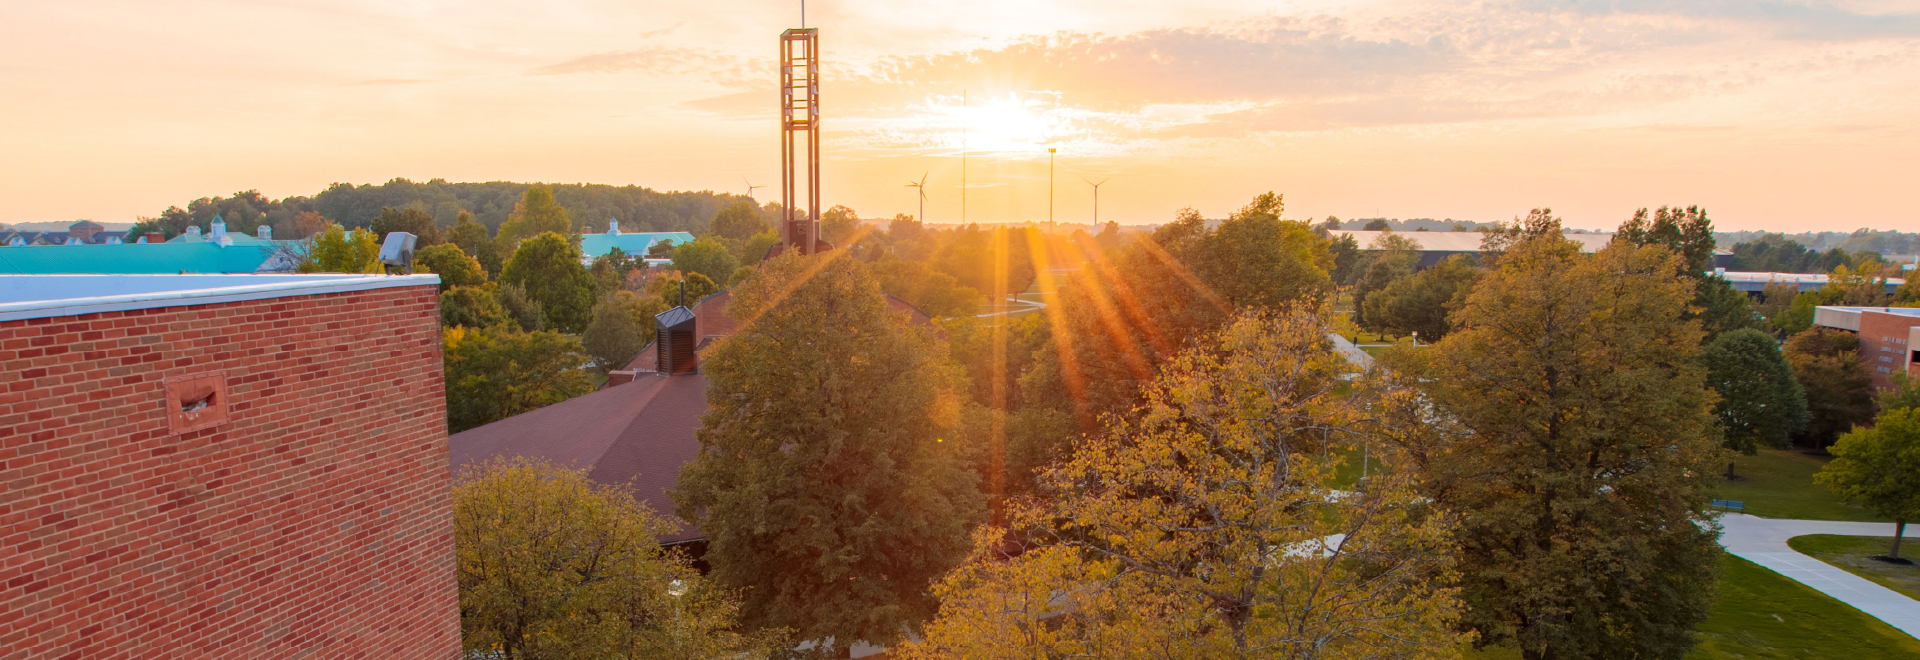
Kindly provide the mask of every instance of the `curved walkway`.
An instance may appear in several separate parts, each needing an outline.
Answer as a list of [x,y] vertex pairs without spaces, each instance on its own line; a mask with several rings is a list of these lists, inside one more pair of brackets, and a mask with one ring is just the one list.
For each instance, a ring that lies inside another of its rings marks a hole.
[[1722,526],[1721,543],[1728,552],[1778,573],[1841,601],[1914,637],[1920,638],[1920,602],[1882,586],[1792,550],[1786,542],[1791,537],[1814,534],[1893,537],[1895,530],[1894,524],[1762,518],[1744,514],[1724,514],[1719,519]]

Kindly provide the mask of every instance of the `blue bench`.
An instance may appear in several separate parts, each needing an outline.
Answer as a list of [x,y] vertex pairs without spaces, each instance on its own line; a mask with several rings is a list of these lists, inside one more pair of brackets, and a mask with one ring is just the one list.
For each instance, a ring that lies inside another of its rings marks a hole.
[[1734,511],[1744,511],[1744,501],[1722,500],[1716,499],[1711,501],[1711,507]]

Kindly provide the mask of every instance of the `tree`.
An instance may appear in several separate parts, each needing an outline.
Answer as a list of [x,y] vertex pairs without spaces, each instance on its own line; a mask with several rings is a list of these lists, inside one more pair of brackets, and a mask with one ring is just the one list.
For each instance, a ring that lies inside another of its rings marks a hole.
[[1702,207],[1694,206],[1685,208],[1661,206],[1650,220],[1646,208],[1638,209],[1633,218],[1619,226],[1613,240],[1626,242],[1636,245],[1661,245],[1680,258],[1680,273],[1696,279],[1712,268],[1712,261],[1716,244],[1711,221]]
[[629,256],[620,248],[614,247],[607,254],[595,259],[589,269],[599,291],[603,294],[619,289],[624,283],[630,273],[637,269],[646,267],[644,262]]
[[446,233],[446,241],[457,246],[467,255],[474,258],[482,267],[489,277],[497,277],[503,265],[500,255],[489,235],[486,227],[475,221],[470,213],[462,211],[458,214],[456,224]]
[[1896,520],[1896,532],[1890,556],[1898,559],[1900,542],[1908,521],[1920,517],[1920,409],[1904,408],[1881,413],[1871,428],[1857,428],[1845,434],[1829,450],[1836,457],[1815,474],[1815,481],[1830,489],[1845,501],[1872,509],[1878,514]]
[[732,273],[740,264],[723,243],[710,237],[703,237],[691,243],[684,243],[674,248],[672,255],[672,267],[683,273],[698,273],[705,276],[711,281],[726,281]]
[[1889,376],[1893,387],[1880,393],[1878,407],[1882,412],[1910,408],[1920,408],[1920,380],[1913,379],[1905,372],[1896,371]]
[[682,553],[664,549],[655,540],[671,526],[636,500],[624,485],[592,483],[583,471],[561,468],[533,459],[518,458],[465,467],[456,474],[453,489],[454,535],[463,645],[469,657],[514,658],[717,658],[767,654],[778,647],[780,630],[743,634],[735,630],[736,595],[710,586]]
[[449,432],[454,433],[477,427],[590,392],[594,386],[588,374],[577,367],[589,361],[578,340],[551,331],[523,332],[502,323],[480,328],[456,327],[443,330],[443,341]]
[[740,241],[744,241],[757,234],[763,233],[770,228],[761,216],[760,211],[748,200],[739,200],[720,210],[709,223],[709,235]]
[[1363,253],[1356,238],[1349,234],[1344,234],[1328,243],[1333,265],[1330,270],[1330,276],[1335,283],[1343,285],[1350,284],[1356,279],[1356,271],[1362,260]]
[[697,272],[684,275],[686,277],[668,276],[652,278],[647,285],[647,293],[666,301],[668,308],[681,304],[681,286],[684,281],[685,302],[688,307],[696,306],[702,300],[719,292],[720,288],[714,281]]
[[302,211],[274,226],[274,238],[281,240],[303,240],[325,231],[329,221],[318,213],[311,211]]
[[602,296],[593,309],[593,320],[582,335],[583,348],[592,358],[594,368],[603,374],[623,368],[652,340],[655,330],[650,313],[643,318],[638,308],[646,307],[656,314],[668,308],[656,297],[647,298],[654,304],[643,303],[640,297],[624,290]]
[[1370,247],[1366,265],[1359,270],[1352,295],[1359,322],[1368,328],[1384,328],[1380,320],[1368,317],[1367,298],[1375,292],[1383,290],[1394,282],[1411,276],[1419,258],[1419,244],[1404,237],[1389,233],[1378,237]]
[[820,231],[822,239],[842,249],[852,248],[861,232],[862,223],[854,209],[843,205],[836,205],[821,214]]
[[[1218,343],[1180,355],[1151,386],[1138,422],[1117,418],[1043,479],[1052,498],[1032,502],[1013,513],[1013,535],[1024,553],[1008,558],[1009,538],[998,528],[981,533],[974,557],[935,587],[942,601],[941,616],[927,627],[925,645],[908,650],[909,657],[1009,658],[1134,657],[1120,650],[1143,650],[1139,658],[1284,658],[1453,657],[1465,637],[1452,629],[1462,605],[1449,579],[1448,518],[1422,505],[1410,471],[1376,472],[1363,488],[1338,492],[1337,470],[1346,451],[1365,443],[1382,451],[1362,401],[1342,394],[1349,364],[1330,349],[1327,327],[1303,305],[1281,311],[1243,316],[1221,333]],[[1338,451],[1327,451],[1325,430],[1335,428]]]
[[329,225],[325,231],[311,239],[310,244],[304,251],[297,268],[300,273],[382,273],[379,251],[380,246],[371,233],[361,229],[346,231],[338,225]]
[[1324,242],[1301,222],[1278,220],[1281,197],[1263,194],[1212,229],[1191,208],[1110,258],[1097,254],[1087,267],[1071,277],[1049,310],[1053,346],[1037,355],[1021,386],[1029,405],[1068,415],[1086,432],[1095,431],[1100,415],[1127,412],[1139,401],[1140,386],[1151,381],[1160,364],[1227,324],[1240,307],[1271,308],[1297,301],[1319,300],[1333,289],[1327,274],[1332,259]]
[[414,258],[415,265],[423,267],[429,272],[439,275],[441,280],[440,289],[443,293],[456,286],[473,286],[486,283],[488,277],[479,262],[461,251],[458,246],[447,243],[441,243],[416,251]]
[[1391,225],[1385,218],[1377,218],[1367,222],[1362,228],[1367,231],[1387,231],[1391,230]]
[[522,331],[531,332],[547,329],[547,322],[545,312],[541,304],[527,295],[525,288],[513,283],[500,283],[494,290],[496,299],[507,315]]
[[512,214],[501,224],[497,240],[503,252],[511,254],[521,241],[550,232],[565,236],[572,234],[572,221],[567,211],[555,202],[552,188],[544,185],[534,185],[527,188],[520,201],[515,204]]
[[778,234],[772,231],[767,231],[754,235],[742,244],[740,262],[747,265],[754,265],[763,261],[772,247],[780,242]]
[[931,316],[946,317],[977,314],[985,300],[980,293],[970,287],[960,286],[952,275],[932,270],[926,263],[918,261],[886,260],[873,265],[872,269],[883,291],[898,297]]
[[1702,367],[1694,360],[1701,339],[1697,324],[1683,319],[1694,284],[1672,276],[1679,266],[1667,249],[1618,243],[1590,256],[1554,231],[1525,232],[1500,247],[1495,267],[1477,281],[1449,336],[1429,349],[1429,366],[1408,379],[1430,396],[1434,411],[1419,418],[1436,427],[1437,440],[1409,451],[1434,502],[1463,516],[1458,532],[1461,584],[1470,607],[1464,622],[1481,635],[1475,643],[1516,646],[1527,659],[1681,657],[1696,643],[1692,628],[1709,614],[1720,554],[1708,509],[1707,483],[1720,452]]
[[1825,448],[1841,434],[1872,419],[1875,409],[1872,381],[1858,358],[1859,336],[1849,332],[1816,326],[1789,337],[1784,352],[1806,397],[1810,421],[1796,439],[1813,448]]
[[575,333],[582,331],[591,319],[595,282],[581,262],[582,258],[578,247],[561,234],[547,232],[523,242],[502,270],[501,282],[524,287],[529,298],[540,303],[550,327],[566,332]]
[[1448,316],[1463,304],[1479,273],[1468,255],[1455,255],[1427,269],[1395,280],[1384,288],[1365,298],[1364,318],[1399,335],[1415,333],[1431,342],[1441,340],[1450,329]]
[[1693,307],[1697,312],[1690,312],[1689,317],[1701,319],[1705,336],[1710,340],[1723,334],[1743,329],[1758,329],[1767,326],[1766,319],[1756,313],[1745,293],[1734,289],[1727,280],[1715,274],[1699,278]]
[[441,233],[432,216],[421,210],[412,207],[404,208],[387,207],[382,209],[380,216],[374,219],[370,229],[384,245],[387,234],[398,231],[409,233],[416,237],[415,250],[442,243]]
[[514,320],[505,307],[499,302],[491,286],[457,286],[442,292],[440,305],[441,323],[444,328],[459,327],[478,328],[487,327]]
[[1707,368],[1707,381],[1721,397],[1714,410],[1727,448],[1752,456],[1760,446],[1786,448],[1792,435],[1804,429],[1808,422],[1807,398],[1795,378],[1793,369],[1773,338],[1760,331],[1748,328],[1727,332],[1710,341],[1701,352],[1700,361]]
[[706,531],[714,580],[729,588],[747,588],[743,619],[755,626],[792,627],[803,638],[844,646],[856,641],[893,644],[908,623],[924,619],[934,611],[927,586],[968,553],[968,529],[984,517],[986,507],[974,474],[958,461],[959,442],[942,442],[956,421],[955,377],[930,329],[915,327],[888,306],[875,281],[858,263],[841,253],[807,257],[791,253],[764,263],[765,275],[734,289],[727,312],[744,323],[742,331],[712,348],[701,368],[709,383],[698,458],[682,468],[674,497],[679,515]]

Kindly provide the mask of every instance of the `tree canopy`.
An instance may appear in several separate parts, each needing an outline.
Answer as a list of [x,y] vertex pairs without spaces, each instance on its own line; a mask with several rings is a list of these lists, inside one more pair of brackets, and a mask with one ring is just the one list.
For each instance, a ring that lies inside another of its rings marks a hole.
[[768,230],[770,226],[762,216],[760,210],[748,200],[738,200],[720,210],[713,218],[709,226],[709,232],[714,235],[734,240],[743,241]]
[[304,273],[382,273],[382,265],[379,258],[380,245],[372,233],[362,229],[347,231],[338,225],[329,225],[326,230],[314,237],[297,265],[297,271]]
[[1702,350],[1699,361],[1707,367],[1707,382],[1721,396],[1714,409],[1727,448],[1751,455],[1761,446],[1784,448],[1789,445],[1791,435],[1804,429],[1808,422],[1806,397],[1795,378],[1792,367],[1771,336],[1754,329],[1742,329],[1723,334],[1709,342]]
[[1809,420],[1803,431],[1795,436],[1798,441],[1816,448],[1826,447],[1851,428],[1871,421],[1875,411],[1872,381],[1859,360],[1859,340],[1857,334],[1815,326],[1790,337],[1785,346],[1785,353],[1800,387],[1805,394]]
[[509,252],[523,240],[550,232],[566,237],[574,233],[573,223],[567,211],[555,201],[552,189],[548,186],[534,185],[527,188],[520,201],[515,204],[513,212],[500,227],[497,239]]
[[1450,330],[1449,315],[1463,304],[1479,274],[1469,255],[1455,255],[1429,268],[1395,280],[1385,287],[1365,298],[1364,316],[1368,322],[1400,335],[1416,333],[1429,342],[1441,340]]
[[780,631],[736,631],[737,596],[709,584],[680,552],[663,549],[655,539],[671,525],[635,500],[626,486],[591,482],[584,473],[529,459],[496,460],[462,469],[454,475],[453,500],[456,569],[464,649],[473,657],[493,657],[511,660],[552,658],[714,658],[765,655],[779,647]]
[[1843,435],[1829,450],[1835,457],[1815,475],[1815,481],[1827,487],[1847,502],[1866,507],[1898,523],[1891,555],[1898,558],[1900,540],[1907,522],[1920,517],[1920,409],[1900,408],[1881,413],[1871,428],[1857,428]]
[[488,279],[486,272],[478,261],[467,255],[456,245],[448,243],[441,243],[416,251],[414,258],[414,264],[440,276],[440,289],[443,293],[456,286],[473,286],[486,283]]
[[591,319],[596,283],[583,264],[579,248],[560,233],[546,232],[522,242],[503,268],[500,279],[504,283],[524,287],[527,296],[541,305],[547,322],[554,328],[571,333],[582,332]]
[[701,368],[709,383],[698,458],[683,468],[674,495],[678,513],[707,533],[713,578],[724,587],[749,589],[741,612],[749,624],[793,628],[802,639],[892,644],[906,625],[933,613],[928,586],[967,554],[969,528],[987,512],[977,477],[959,458],[962,449],[948,432],[957,423],[956,379],[930,329],[912,326],[887,304],[871,274],[841,252],[809,257],[789,253],[762,265],[767,277],[755,277],[733,291],[728,314],[744,322],[742,331],[711,349]]
[[674,248],[672,254],[672,267],[683,273],[699,273],[713,282],[728,282],[734,270],[740,266],[740,262],[722,242],[710,237],[703,237],[692,242],[679,245]]
[[[1364,443],[1384,452],[1361,402],[1343,393],[1351,366],[1328,345],[1326,326],[1304,305],[1241,316],[1212,343],[1180,355],[1148,389],[1139,421],[1116,418],[1043,479],[1048,499],[1034,501],[1012,514],[1012,543],[999,528],[980,533],[974,557],[935,587],[943,609],[909,657],[998,658],[1100,657],[1120,649],[1155,649],[1150,658],[1241,658],[1452,657],[1464,639],[1452,626],[1462,607],[1450,578],[1449,519],[1420,504],[1410,471],[1377,473],[1360,489],[1337,491],[1341,457]],[[1005,549],[1018,545],[1024,552],[1009,559]]]
[[454,327],[442,331],[449,431],[455,433],[523,413],[593,391],[589,374],[577,368],[588,360],[578,340],[550,331],[524,332],[502,323],[480,328]]
[[413,234],[416,238],[415,250],[442,243],[442,235],[432,216],[422,210],[415,208],[399,208],[387,207],[382,210],[380,215],[371,222],[370,231],[384,244],[387,234],[398,231]]
[[1667,249],[1618,243],[1590,256],[1558,234],[1556,220],[1542,213],[1535,233],[1522,226],[1470,293],[1452,334],[1430,349],[1428,369],[1414,381],[1431,397],[1435,413],[1420,420],[1435,427],[1437,440],[1412,452],[1428,469],[1423,481],[1436,502],[1459,513],[1460,583],[1469,606],[1465,622],[1480,635],[1476,643],[1516,646],[1525,658],[1681,658],[1695,643],[1693,628],[1709,613],[1720,553],[1707,512],[1707,484],[1720,451],[1702,366],[1695,361],[1701,335],[1696,323],[1683,320],[1694,284],[1672,276],[1680,265]]

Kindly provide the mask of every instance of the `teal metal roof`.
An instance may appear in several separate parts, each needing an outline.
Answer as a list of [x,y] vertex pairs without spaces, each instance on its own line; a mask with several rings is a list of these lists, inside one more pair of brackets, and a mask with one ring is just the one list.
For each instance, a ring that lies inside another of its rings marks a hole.
[[694,237],[688,232],[639,232],[615,234],[584,234],[580,237],[583,256],[589,260],[609,254],[613,248],[617,247],[630,256],[643,257],[652,245],[662,240],[669,240],[675,245],[694,241]]
[[76,245],[0,247],[0,274],[100,274],[249,273],[290,269],[292,264],[284,258],[268,263],[281,246],[293,247],[294,241],[256,241],[223,247],[213,242],[191,242],[148,244],[82,244]]

